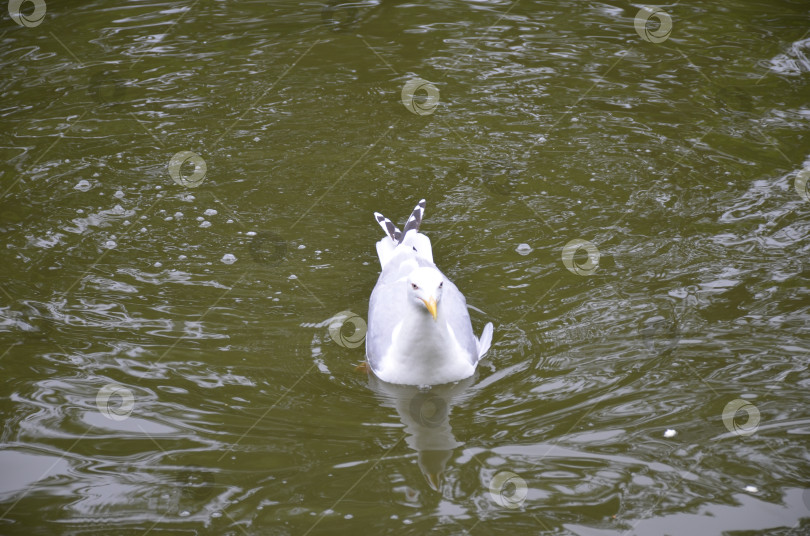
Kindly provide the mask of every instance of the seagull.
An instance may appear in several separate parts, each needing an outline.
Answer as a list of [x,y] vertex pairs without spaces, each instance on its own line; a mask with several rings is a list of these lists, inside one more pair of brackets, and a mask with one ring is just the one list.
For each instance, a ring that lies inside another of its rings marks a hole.
[[387,235],[375,244],[382,270],[370,298],[366,338],[366,356],[369,367],[380,380],[395,384],[428,386],[460,381],[473,375],[479,361],[489,350],[493,332],[493,323],[486,323],[480,338],[475,338],[464,295],[434,264],[430,239],[419,231],[425,207],[425,200],[421,199],[401,231],[388,219],[378,212],[373,214]]

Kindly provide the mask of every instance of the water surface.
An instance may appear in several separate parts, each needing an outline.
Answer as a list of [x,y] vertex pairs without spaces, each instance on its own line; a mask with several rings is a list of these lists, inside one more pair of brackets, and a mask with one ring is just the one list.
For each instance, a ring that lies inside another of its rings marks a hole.
[[[21,7],[28,27],[5,13],[0,28],[2,116],[0,339],[0,473],[0,534],[314,534],[328,533],[467,534],[806,534],[810,527],[808,230],[810,14],[804,1],[736,1],[707,5],[674,2],[636,31],[640,5],[575,2],[374,2],[311,4],[199,0],[182,3],[90,1],[73,7],[50,1],[40,22],[30,1]],[[493,349],[472,380],[426,392],[381,385],[355,368],[363,361],[362,321],[379,270],[373,244],[381,235],[371,214],[377,210],[401,223],[422,196],[428,202],[423,231],[433,240],[435,260],[467,296],[476,333],[490,320],[496,325]],[[402,87],[418,77],[429,84],[403,105]]]

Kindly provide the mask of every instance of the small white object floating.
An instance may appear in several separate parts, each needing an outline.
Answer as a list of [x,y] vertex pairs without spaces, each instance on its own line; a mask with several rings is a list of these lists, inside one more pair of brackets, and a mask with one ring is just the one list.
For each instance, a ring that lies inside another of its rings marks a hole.
[[752,493],[756,493],[759,491],[757,487],[752,485],[748,485],[744,487],[745,491]]
[[666,438],[670,438],[675,436],[677,434],[676,430],[672,429],[667,429],[664,433],[664,437]]
[[81,179],[74,187],[74,189],[85,192],[91,189],[91,185],[87,180]]

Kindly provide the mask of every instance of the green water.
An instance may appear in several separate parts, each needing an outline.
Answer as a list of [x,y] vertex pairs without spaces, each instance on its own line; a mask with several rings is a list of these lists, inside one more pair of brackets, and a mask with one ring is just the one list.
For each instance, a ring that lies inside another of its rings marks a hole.
[[[807,534],[810,530],[810,296],[809,287],[810,11],[805,1],[672,3],[636,30],[640,5],[581,2],[360,2],[349,5],[219,1],[45,3],[43,19],[30,1],[4,4],[0,29],[2,279],[0,283],[0,534],[525,534],[610,535]],[[433,241],[436,262],[467,296],[475,331],[495,323],[494,346],[473,379],[423,392],[377,383],[355,368],[363,361],[362,322],[379,269],[373,243],[382,235],[371,214],[377,210],[401,223],[422,196],[428,200],[423,230]],[[419,77],[421,88],[403,98],[403,87]]]

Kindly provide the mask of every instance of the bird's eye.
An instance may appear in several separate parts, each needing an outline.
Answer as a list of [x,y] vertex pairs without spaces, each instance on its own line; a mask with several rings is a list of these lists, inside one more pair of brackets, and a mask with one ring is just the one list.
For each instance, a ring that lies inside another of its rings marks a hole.
[[443,286],[443,282],[444,281],[440,282],[439,287],[440,288],[444,287]]
[[417,284],[413,283],[411,285],[414,290],[417,290],[419,287],[418,288]]

